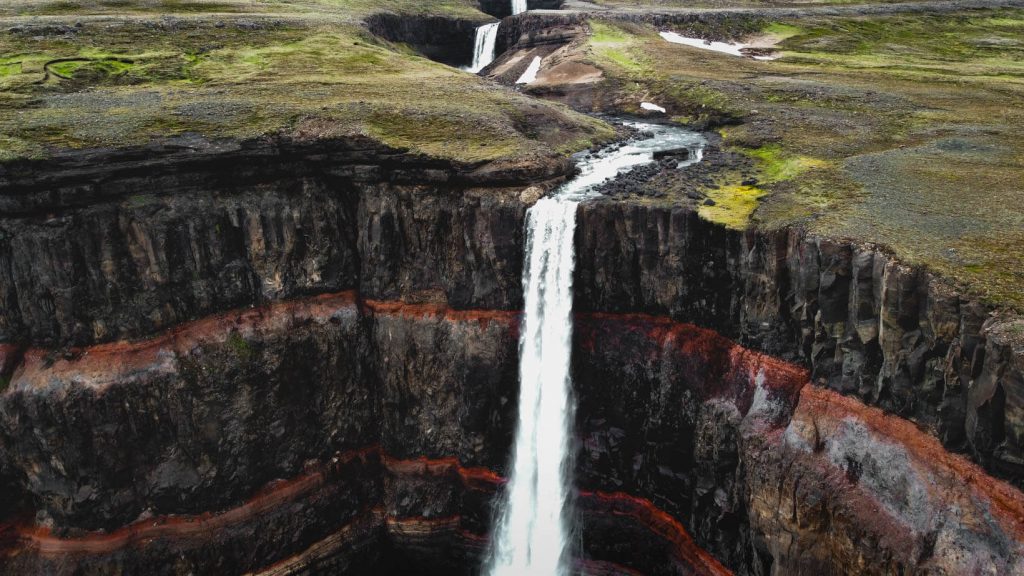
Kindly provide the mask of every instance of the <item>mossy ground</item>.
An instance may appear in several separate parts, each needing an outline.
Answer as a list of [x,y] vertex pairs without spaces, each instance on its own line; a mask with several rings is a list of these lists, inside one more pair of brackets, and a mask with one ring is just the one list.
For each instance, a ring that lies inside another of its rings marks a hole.
[[[74,9],[66,2],[61,9],[75,18],[0,20],[0,159],[44,158],[59,148],[134,146],[182,133],[198,133],[208,137],[246,139],[274,133],[306,138],[360,134],[421,153],[467,162],[569,153],[568,143],[583,147],[612,135],[608,126],[558,105],[539,102],[375,39],[361,25],[361,19],[373,8],[447,14],[467,12],[488,18],[463,1],[429,3],[310,0],[216,3],[218,14],[206,14],[207,2],[133,2],[134,12],[170,10],[172,15],[80,16],[123,8],[119,3],[81,0]],[[534,130],[535,122],[548,128]]]
[[374,12],[389,11],[411,14],[430,14],[485,19],[489,18],[479,12],[477,3],[473,0],[430,0],[426,1],[408,0],[6,0],[0,7],[0,16],[80,16],[103,15],[180,15],[243,14],[283,14],[330,15],[356,19]]
[[736,180],[708,193],[720,206],[700,209],[706,217],[737,227],[749,225],[773,228],[797,223],[819,234],[885,244],[908,262],[922,264],[958,281],[991,303],[1024,310],[1024,34],[1024,10],[983,10],[949,14],[908,14],[866,17],[810,17],[782,22],[760,22],[761,31],[781,38],[781,60],[762,62],[664,42],[653,28],[608,21],[595,21],[586,56],[606,73],[605,90],[611,90],[623,109],[635,112],[642,100],[666,106],[677,121],[695,123],[718,122],[726,145],[756,160],[760,188],[765,192],[754,210],[748,210],[752,194]]
[[750,217],[758,205],[758,200],[765,194],[764,190],[756,186],[737,184],[728,184],[708,191],[708,197],[715,203],[711,205],[701,205],[698,210],[699,214],[707,220],[721,224],[734,229],[743,229],[747,226]]

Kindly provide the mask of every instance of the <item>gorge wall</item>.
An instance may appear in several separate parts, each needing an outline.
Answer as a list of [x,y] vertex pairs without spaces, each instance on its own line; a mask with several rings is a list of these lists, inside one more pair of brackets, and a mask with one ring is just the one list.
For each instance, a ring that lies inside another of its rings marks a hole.
[[[492,499],[504,480],[515,423],[522,245],[528,186],[550,188],[568,173],[568,164],[554,159],[529,166],[453,165],[351,140],[316,144],[262,141],[226,149],[203,143],[98,157],[93,153],[6,167],[0,174],[0,341],[0,479],[8,486],[0,529],[0,573],[363,573],[474,573],[486,548]],[[1013,342],[1018,320],[1000,319],[924,272],[905,267],[877,247],[828,242],[794,230],[740,233],[709,224],[684,207],[604,199],[581,206],[578,221],[574,356],[583,567],[596,574],[745,574],[1019,571],[1024,539],[1024,496],[997,476],[1021,486],[1020,436],[1024,354]]]

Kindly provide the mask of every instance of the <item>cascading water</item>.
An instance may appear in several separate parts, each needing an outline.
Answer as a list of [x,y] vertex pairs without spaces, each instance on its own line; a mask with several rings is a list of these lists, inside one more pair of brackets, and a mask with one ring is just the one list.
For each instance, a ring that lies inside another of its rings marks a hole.
[[680,167],[696,162],[704,141],[698,134],[678,128],[645,124],[634,125],[645,136],[619,147],[612,147],[579,160],[580,174],[560,188],[554,195],[540,200],[528,212],[524,274],[525,314],[520,346],[519,418],[510,477],[499,510],[487,572],[492,576],[564,576],[570,573],[572,531],[572,451],[571,430],[574,407],[570,371],[572,328],[572,280],[575,256],[573,248],[576,208],[581,201],[594,194],[595,186],[636,166],[653,162],[654,152],[687,147],[692,153]]
[[473,60],[471,66],[465,69],[475,74],[478,73],[495,59],[496,43],[500,22],[482,25],[476,29]]
[[512,14],[514,15],[522,13],[527,11],[527,0],[512,0]]

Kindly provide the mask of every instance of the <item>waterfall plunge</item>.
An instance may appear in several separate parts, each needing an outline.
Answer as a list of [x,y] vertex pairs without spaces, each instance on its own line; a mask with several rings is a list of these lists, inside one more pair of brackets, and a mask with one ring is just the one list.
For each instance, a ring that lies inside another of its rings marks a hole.
[[473,60],[471,66],[465,69],[474,74],[478,73],[495,59],[496,43],[500,23],[496,22],[481,26],[476,29]]
[[512,0],[512,14],[514,15],[522,13],[527,11],[527,0]]
[[574,409],[570,371],[572,331],[572,280],[575,257],[573,248],[576,210],[579,202],[590,196],[597,185],[634,167],[652,162],[655,151],[686,147],[694,153],[679,168],[699,161],[703,140],[698,134],[677,128],[637,123],[634,127],[646,133],[645,138],[586,157],[579,163],[580,173],[550,197],[539,200],[528,212],[524,274],[525,314],[520,346],[519,418],[511,472],[498,515],[487,572],[492,576],[567,576],[571,570],[572,509],[572,426]]
[[569,494],[569,436],[571,409],[569,368],[570,364],[572,293],[571,289],[574,255],[572,249],[577,201],[546,197],[530,209],[528,220],[527,257],[524,284],[526,305],[524,329],[520,345],[520,411],[513,470],[507,489],[510,505],[505,507],[499,521],[491,576],[566,575],[569,560],[566,553],[570,530],[564,512]]

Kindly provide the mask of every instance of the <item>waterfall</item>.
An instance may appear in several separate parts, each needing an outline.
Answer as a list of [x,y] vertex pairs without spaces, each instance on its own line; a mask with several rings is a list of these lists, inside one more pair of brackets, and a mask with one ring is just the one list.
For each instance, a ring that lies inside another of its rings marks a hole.
[[566,574],[569,559],[565,553],[570,532],[564,512],[570,489],[569,468],[571,411],[569,366],[572,326],[572,276],[574,261],[572,247],[577,201],[557,198],[544,198],[529,210],[524,284],[526,309],[520,348],[520,411],[513,470],[507,489],[509,502],[527,504],[507,506],[499,520],[494,561],[491,572],[492,576],[551,575]]
[[512,0],[512,14],[514,15],[522,13],[528,11],[527,0]]
[[481,26],[476,29],[472,65],[465,70],[475,74],[478,73],[495,59],[496,43],[500,22],[496,22]]
[[[511,471],[498,511],[487,572],[491,576],[565,576],[570,573],[572,557],[572,452],[573,405],[570,357],[571,359],[575,215],[580,202],[592,196],[595,186],[634,167],[652,162],[656,151],[686,147],[694,158],[704,142],[700,135],[680,128],[645,124],[632,125],[645,136],[621,146],[613,146],[578,161],[579,173],[550,197],[541,199],[528,211],[523,282],[525,306],[520,345],[520,369],[519,414]],[[689,160],[678,165],[682,168],[694,162]]]

